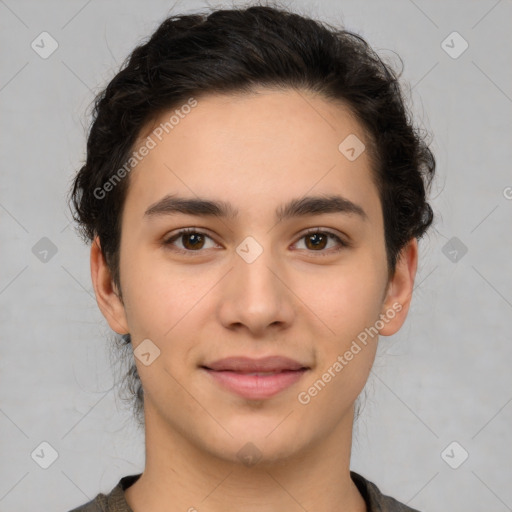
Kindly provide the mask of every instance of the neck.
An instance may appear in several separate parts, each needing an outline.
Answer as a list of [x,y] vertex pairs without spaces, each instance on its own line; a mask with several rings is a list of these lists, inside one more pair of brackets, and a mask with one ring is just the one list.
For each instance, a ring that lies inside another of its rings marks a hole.
[[366,512],[366,505],[356,486],[350,478],[350,452],[352,436],[353,408],[329,436],[285,458],[277,456],[272,460],[263,457],[253,466],[220,458],[215,454],[201,449],[182,433],[170,428],[167,422],[146,407],[146,467],[140,478],[125,491],[125,497],[133,512],[168,512],[181,511],[222,512],[227,509],[251,512],[265,512],[317,510],[328,512]]

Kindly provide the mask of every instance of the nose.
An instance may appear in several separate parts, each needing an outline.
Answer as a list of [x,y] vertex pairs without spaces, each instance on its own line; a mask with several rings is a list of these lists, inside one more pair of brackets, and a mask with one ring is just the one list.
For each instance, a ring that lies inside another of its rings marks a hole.
[[250,262],[237,254],[234,258],[233,268],[222,281],[222,291],[219,302],[218,314],[221,322],[225,327],[231,330],[246,330],[254,337],[263,337],[278,331],[288,328],[292,325],[296,313],[293,293],[287,280],[286,273],[272,258],[271,251],[264,250],[254,261]]

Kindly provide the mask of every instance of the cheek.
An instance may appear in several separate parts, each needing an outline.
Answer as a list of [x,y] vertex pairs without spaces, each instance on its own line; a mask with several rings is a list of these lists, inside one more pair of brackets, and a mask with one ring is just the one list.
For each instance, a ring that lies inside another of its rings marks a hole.
[[[385,284],[386,272],[384,251],[377,251],[377,247],[368,247],[351,255],[337,265],[314,268],[310,265],[300,265],[286,274],[289,287],[293,292],[289,298],[302,313],[295,321],[308,323],[310,327],[317,330],[320,339],[343,340],[355,336],[379,316],[381,305],[380,300]],[[170,262],[162,252],[132,244],[126,240],[121,261],[121,276],[128,323],[133,334],[137,332],[146,337],[161,338],[188,314],[194,315],[193,308],[200,301],[204,300],[203,307],[209,302],[204,295],[223,273],[219,270],[199,265],[182,265]]]
[[369,266],[364,266],[364,270],[356,271],[354,266],[351,272],[338,273],[336,279],[332,277],[324,283],[323,293],[315,294],[308,305],[323,321],[318,324],[328,326],[321,329],[326,334],[315,337],[318,366],[303,390],[314,404],[311,410],[329,418],[325,421],[336,421],[340,413],[352,404],[366,384],[376,353],[378,336],[373,329],[381,311],[381,296],[384,285],[382,270]]
[[171,261],[161,251],[138,249],[127,251],[127,255],[121,266],[124,273],[123,294],[127,319],[132,336],[139,339],[149,338],[163,346],[167,345],[177,334],[184,330],[197,328],[195,320],[209,304],[209,292],[222,275],[218,270],[199,265],[181,265]]
[[327,338],[346,341],[348,337],[355,336],[369,324],[373,324],[378,317],[381,309],[381,299],[385,285],[385,268],[381,265],[371,264],[370,260],[361,255],[356,262],[351,262],[346,265],[341,265],[322,275],[317,275],[314,279],[297,276],[297,295],[302,298],[308,309],[318,319]]

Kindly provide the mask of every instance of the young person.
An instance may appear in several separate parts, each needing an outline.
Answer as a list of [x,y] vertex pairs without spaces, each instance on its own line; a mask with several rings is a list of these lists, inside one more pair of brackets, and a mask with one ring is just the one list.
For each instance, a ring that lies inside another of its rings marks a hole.
[[74,215],[91,247],[91,272],[98,305],[112,329],[133,349],[130,375],[137,419],[145,427],[146,459],[144,473],[124,477],[109,494],[102,494],[74,511],[144,512],[243,511],[402,512],[414,510],[381,493],[376,485],[349,469],[356,400],[368,379],[380,335],[389,336],[400,330],[408,312],[418,262],[418,243],[434,216],[426,198],[435,168],[434,156],[411,122],[396,75],[360,36],[276,7],[254,6],[167,18],[146,43],[136,48],[122,69],[98,97],[87,146],[86,162],[76,177],[71,194]]

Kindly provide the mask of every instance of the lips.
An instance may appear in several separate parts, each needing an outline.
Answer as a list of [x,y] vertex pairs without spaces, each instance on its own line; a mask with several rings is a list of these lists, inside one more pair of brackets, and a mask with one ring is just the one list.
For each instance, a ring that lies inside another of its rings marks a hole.
[[222,359],[201,367],[213,382],[230,392],[238,395],[247,400],[260,400],[267,399],[281,392],[297,383],[309,369],[298,361],[282,356],[270,356],[259,359],[253,359],[245,357],[233,357]]
[[238,373],[248,374],[255,373],[277,373],[285,371],[294,371],[308,368],[306,366],[295,360],[282,356],[269,356],[264,358],[256,359],[245,357],[231,357],[215,361],[204,366],[205,368],[216,371],[232,371]]

